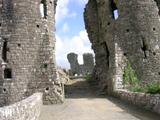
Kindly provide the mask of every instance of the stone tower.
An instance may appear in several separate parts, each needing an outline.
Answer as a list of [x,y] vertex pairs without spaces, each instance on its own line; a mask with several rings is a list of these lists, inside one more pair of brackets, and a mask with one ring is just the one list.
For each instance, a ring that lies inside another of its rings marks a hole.
[[78,61],[78,55],[74,53],[69,53],[67,56],[68,62],[69,60],[70,65],[73,75],[75,74],[79,74],[80,69]]
[[44,92],[43,98],[44,104],[48,104],[55,103],[59,102],[63,100],[63,94],[62,85],[59,79],[57,78],[55,60],[55,38],[54,34],[55,30],[55,14],[56,0],[0,0],[0,65],[1,63],[0,70],[0,105],[7,105],[21,100],[31,95],[36,92]]
[[92,54],[90,53],[84,53],[83,56],[83,60],[84,64],[79,64],[78,59],[78,55],[75,53],[69,53],[67,56],[68,61],[70,64],[71,72],[74,76],[75,74],[79,75],[83,75],[90,74],[93,72],[94,64],[94,59]]
[[85,10],[85,22],[87,31],[89,35],[90,40],[92,43],[92,48],[94,49],[96,62],[96,67],[98,74],[97,78],[101,80],[100,83],[102,85],[110,91],[110,90],[123,88],[123,84],[122,84],[125,65],[126,66],[129,62],[135,71],[139,80],[141,80],[143,84],[148,84],[152,82],[160,82],[160,4],[159,0],[129,0],[131,1],[125,0],[89,0]]
[[92,54],[90,53],[84,53],[83,56],[83,63],[84,61],[82,68],[82,72],[84,72],[84,74],[89,73],[91,74],[93,70],[94,66],[94,59]]

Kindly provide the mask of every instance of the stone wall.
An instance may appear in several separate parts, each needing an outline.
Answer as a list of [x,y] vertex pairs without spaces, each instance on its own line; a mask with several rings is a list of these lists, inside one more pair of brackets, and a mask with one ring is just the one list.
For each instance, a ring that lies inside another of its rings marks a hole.
[[[147,84],[154,82],[160,82],[160,33],[160,23],[159,19],[160,19],[158,6],[156,6],[160,4],[155,0],[142,0],[144,1],[136,0],[129,1],[125,0],[120,0],[116,1],[112,0],[89,0],[89,1],[85,9],[84,15],[86,28],[91,42],[92,43],[92,47],[95,53],[96,65],[95,74],[96,74],[95,78],[99,80],[99,84],[101,88],[109,93],[115,89],[120,89],[124,87],[122,83],[123,79],[124,69],[127,63],[130,63],[132,68],[134,69],[138,78],[142,83]],[[116,10],[118,12],[118,16],[113,14]]]
[[74,53],[69,53],[67,56],[68,61],[70,64],[70,68],[73,75],[75,74],[79,74],[80,72],[80,67],[78,61],[78,55]]
[[44,92],[43,98],[44,104],[50,104],[60,102],[62,102],[63,95],[63,91],[62,87],[63,85],[57,77],[55,58],[55,34],[54,36],[55,30],[55,14],[56,0],[0,0],[0,67],[0,106],[7,105],[20,101],[36,92]]
[[94,59],[92,54],[91,53],[87,53],[83,54],[83,60],[84,64],[80,65],[78,62],[78,55],[74,53],[69,53],[67,56],[68,62],[69,60],[71,70],[70,70],[72,75],[79,74],[77,75],[82,75],[91,74],[93,70],[94,66]]
[[0,120],[39,120],[40,113],[42,104],[42,93],[35,93],[35,94],[31,96],[26,99],[16,103],[9,106],[3,107],[0,108]]
[[122,100],[127,102],[145,109],[150,110],[159,114],[160,114],[160,94],[153,95],[149,94],[142,93],[132,92],[125,90],[118,90],[116,91],[115,91],[114,95]]

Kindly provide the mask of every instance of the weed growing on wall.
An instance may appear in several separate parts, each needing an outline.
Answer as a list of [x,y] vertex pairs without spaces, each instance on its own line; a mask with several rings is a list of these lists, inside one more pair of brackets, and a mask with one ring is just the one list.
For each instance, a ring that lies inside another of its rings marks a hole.
[[92,75],[90,74],[86,74],[84,78],[86,79],[84,80],[90,81],[92,79]]
[[134,70],[132,68],[130,63],[128,61],[126,68],[124,69],[123,80],[123,85],[126,85],[124,86],[131,88],[129,87],[136,86],[139,84],[139,81]]
[[160,94],[160,83],[156,83],[154,82],[150,84],[141,86],[142,85],[140,81],[139,79],[138,81],[138,79],[135,72],[131,66],[131,65],[128,61],[126,68],[124,69],[123,80],[123,84],[125,87],[127,89],[133,92],[140,92],[145,93],[156,94]]

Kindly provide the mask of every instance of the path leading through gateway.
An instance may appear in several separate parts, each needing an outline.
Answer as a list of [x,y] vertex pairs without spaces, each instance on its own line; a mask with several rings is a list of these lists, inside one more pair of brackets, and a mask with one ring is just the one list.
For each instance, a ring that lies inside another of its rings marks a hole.
[[43,106],[42,111],[40,118],[40,120],[160,120],[160,116],[157,115],[148,111],[143,110],[134,106],[129,105],[121,101],[111,97],[108,97],[100,95],[91,90],[88,84],[89,83],[82,79],[75,79],[77,80],[73,80],[69,81],[65,87],[66,91],[66,99],[64,104],[57,105]]

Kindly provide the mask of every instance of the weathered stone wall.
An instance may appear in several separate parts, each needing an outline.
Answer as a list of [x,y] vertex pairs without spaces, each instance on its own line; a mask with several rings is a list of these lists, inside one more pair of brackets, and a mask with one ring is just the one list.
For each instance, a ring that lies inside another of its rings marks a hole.
[[150,110],[159,114],[160,114],[160,94],[153,95],[149,94],[142,93],[132,92],[125,90],[118,90],[116,91],[115,91],[114,95],[122,100],[130,103],[145,109]]
[[31,96],[26,99],[16,103],[9,106],[3,107],[0,108],[0,120],[39,120],[40,112],[41,112],[42,102],[42,93],[35,93],[35,94]]
[[[36,92],[43,92],[44,94],[43,96],[44,104],[56,103],[62,101],[63,93],[62,84],[57,77],[56,67],[55,62],[55,34],[54,36],[55,28],[55,15],[54,17],[55,12],[56,0],[11,0],[0,0],[0,65],[1,63],[0,72],[0,106],[7,105],[21,100],[31,95]],[[42,12],[40,12],[40,6],[43,7]]]
[[113,81],[113,76],[115,72],[115,57],[114,40],[112,39],[113,35],[113,34],[112,30],[107,29],[108,27],[108,23],[109,25],[111,24],[107,22],[107,23],[107,27],[102,24],[106,23],[105,21],[109,21],[110,20],[107,20],[112,18],[110,14],[110,8],[105,4],[108,4],[109,1],[103,1],[89,0],[89,2],[86,7],[84,15],[85,23],[89,38],[92,44],[92,47],[94,51],[95,55],[95,59],[96,65],[94,71],[93,78],[95,78],[99,81],[99,85],[102,90],[102,91],[108,89],[112,89],[112,83],[109,83]]
[[78,55],[74,53],[69,53],[67,56],[67,58],[70,64],[71,72],[74,76],[74,74],[82,75],[91,74],[93,70],[94,66],[94,59],[92,54],[91,53],[87,53],[83,54],[83,60],[84,64],[80,65],[78,62]]
[[67,56],[68,61],[70,64],[71,71],[73,75],[75,74],[79,74],[80,72],[80,67],[78,61],[78,55],[74,53],[69,53]]
[[94,60],[93,55],[89,53],[85,53],[84,55],[83,53],[83,60],[84,62],[81,68],[82,75],[83,74],[92,73],[94,66]]
[[[135,0],[130,1],[124,0],[119,0],[115,2],[112,0],[90,0],[86,7],[84,17],[85,15],[85,22],[87,31],[89,35],[90,40],[92,43],[92,48],[94,49],[96,61],[96,72],[97,77],[96,78],[100,80],[100,85],[110,91],[110,90],[123,88],[122,82],[123,78],[124,68],[127,62],[129,62],[134,70],[135,70],[139,80],[146,84],[150,83],[154,81],[156,82],[160,82],[160,38],[160,23],[159,19],[160,19],[158,6],[159,2],[154,2],[157,0],[143,0],[145,1]],[[114,19],[113,10],[117,9],[119,14],[118,19]]]

